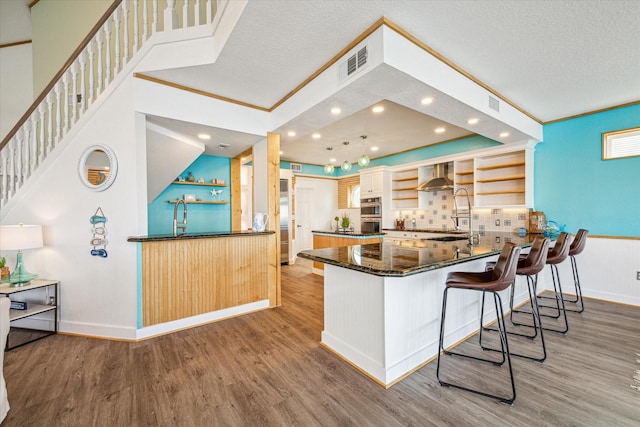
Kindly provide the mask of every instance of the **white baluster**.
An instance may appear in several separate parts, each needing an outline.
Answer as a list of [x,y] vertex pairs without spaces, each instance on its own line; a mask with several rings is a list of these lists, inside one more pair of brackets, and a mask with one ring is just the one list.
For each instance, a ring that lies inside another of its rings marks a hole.
[[62,103],[61,107],[64,112],[63,129],[63,133],[66,135],[70,127],[69,102],[70,102],[69,81],[69,72],[65,72],[62,78],[64,89],[64,96],[62,99]]
[[102,29],[96,33],[97,55],[97,84],[95,98],[102,92],[103,84],[103,59],[102,61],[103,54],[103,42]]
[[123,16],[122,18],[123,38],[123,59],[122,63],[123,67],[128,62],[129,54],[129,24],[128,26],[129,18],[128,0],[124,0],[121,4]]
[[30,155],[31,127],[31,123],[28,119],[21,129],[23,134],[24,148],[24,153],[23,160],[25,175],[29,176],[31,172],[30,163],[31,156]]
[[213,19],[213,5],[212,0],[207,0],[206,9],[206,23],[211,23]]
[[10,141],[8,145],[9,149],[9,157],[8,172],[9,176],[8,191],[8,198],[13,197],[15,190],[15,135]]
[[51,151],[53,147],[53,92],[49,92],[46,98],[46,102],[47,130],[47,141],[46,154],[48,155]]
[[158,31],[158,0],[153,0],[153,14],[152,33],[154,33]]
[[86,61],[85,52],[84,50],[79,54],[80,74],[80,80],[78,90],[77,88],[75,103],[77,104],[78,112],[78,116],[80,116],[84,113],[85,109],[86,93],[85,86],[86,88],[86,80],[85,76],[86,70]]
[[202,24],[200,21],[200,0],[196,0],[195,4],[194,15],[194,26],[198,26]]
[[35,111],[31,118],[31,131],[30,133],[31,137],[30,141],[31,141],[29,149],[29,163],[30,167],[29,172],[31,175],[35,171],[37,164],[37,121]]
[[56,121],[55,144],[57,145],[61,138],[62,137],[61,132],[61,113],[62,107],[61,100],[61,96],[60,82],[57,82],[54,87],[55,99]]
[[134,55],[138,50],[139,46],[139,25],[138,18],[139,20],[138,13],[138,0],[133,0],[133,30],[134,34],[133,51]]
[[183,19],[182,28],[188,28],[188,14],[189,16],[188,9],[188,0],[184,0],[183,6],[182,11],[183,9]]
[[45,137],[45,116],[46,110],[43,102],[38,107],[39,123],[40,127],[39,131],[38,152],[37,150],[38,156],[38,165],[42,163],[44,159]]
[[89,80],[89,87],[86,96],[87,97],[86,102],[87,107],[92,104],[95,97],[95,82],[94,78],[95,72],[95,57],[94,44],[93,40],[89,43],[87,51],[89,62],[89,70],[88,74]]
[[20,132],[15,134],[16,145],[16,149],[15,153],[16,157],[16,190],[23,184],[25,179],[23,176],[23,167],[22,163],[23,161],[22,157],[23,145],[22,136]]
[[145,42],[148,38],[148,15],[147,4],[147,0],[143,0],[143,13],[142,11],[143,17],[143,24],[142,41]]
[[0,169],[2,173],[2,185],[0,188],[1,191],[0,196],[0,206],[4,207],[5,204],[8,199],[8,150],[2,150],[0,153]]
[[77,111],[78,113],[77,92],[77,63],[75,62],[71,64],[70,69],[72,79],[71,84],[71,93],[69,101],[71,105],[72,109],[72,113],[70,125],[74,124],[76,121],[78,116]]
[[167,31],[177,29],[178,25],[178,21],[177,12],[175,8],[175,0],[167,0],[167,6],[164,12],[164,21],[163,25],[164,27],[164,31]]
[[105,65],[104,69],[106,72],[104,83],[104,89],[108,86],[111,80],[111,19],[108,19],[105,24],[104,28],[105,32]]
[[119,13],[117,9],[114,13],[114,25],[115,23],[114,30],[114,54],[115,60],[113,77],[116,77],[120,70],[120,29],[121,23]]

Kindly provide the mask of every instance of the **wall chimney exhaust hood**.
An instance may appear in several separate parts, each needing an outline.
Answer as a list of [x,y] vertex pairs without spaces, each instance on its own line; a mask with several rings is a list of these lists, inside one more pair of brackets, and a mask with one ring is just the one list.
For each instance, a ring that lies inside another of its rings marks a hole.
[[442,190],[453,189],[454,185],[453,181],[447,177],[449,164],[447,163],[443,163],[434,165],[434,177],[419,185],[415,190],[422,191],[433,191]]

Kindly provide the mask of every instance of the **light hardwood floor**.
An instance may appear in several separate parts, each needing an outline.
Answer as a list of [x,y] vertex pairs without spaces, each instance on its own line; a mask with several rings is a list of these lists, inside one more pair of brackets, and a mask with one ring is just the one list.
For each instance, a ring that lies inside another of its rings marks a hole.
[[[640,308],[588,300],[584,314],[570,314],[570,331],[566,336],[547,333],[549,357],[544,364],[514,358],[518,398],[513,406],[439,385],[435,376],[435,363],[431,363],[386,391],[318,344],[323,323],[322,280],[309,274],[310,264],[300,259],[298,265],[283,267],[282,307],[268,310],[137,343],[129,343],[56,335],[6,353],[5,372],[11,409],[2,426],[316,426],[463,426],[536,425],[638,426],[640,422],[640,392],[630,388],[640,346]],[[497,384],[488,384],[499,392],[505,368],[477,367],[466,361],[447,360],[449,378],[457,379],[463,375],[482,375]],[[473,339],[459,346],[471,348],[478,341]]]

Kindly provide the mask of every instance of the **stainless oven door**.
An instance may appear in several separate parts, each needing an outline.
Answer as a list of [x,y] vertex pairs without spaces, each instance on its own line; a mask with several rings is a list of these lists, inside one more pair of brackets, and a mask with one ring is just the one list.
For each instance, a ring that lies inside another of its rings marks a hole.
[[381,218],[371,218],[361,217],[361,233],[379,233],[381,230]]

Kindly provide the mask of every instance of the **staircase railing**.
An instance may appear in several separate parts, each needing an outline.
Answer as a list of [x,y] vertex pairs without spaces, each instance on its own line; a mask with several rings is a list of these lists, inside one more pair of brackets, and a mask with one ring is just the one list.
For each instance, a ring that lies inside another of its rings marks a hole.
[[114,0],[110,7],[18,122],[0,143],[0,207],[4,207],[50,153],[54,149],[99,96],[153,34],[162,31],[173,31],[211,23],[216,11],[217,0]]

